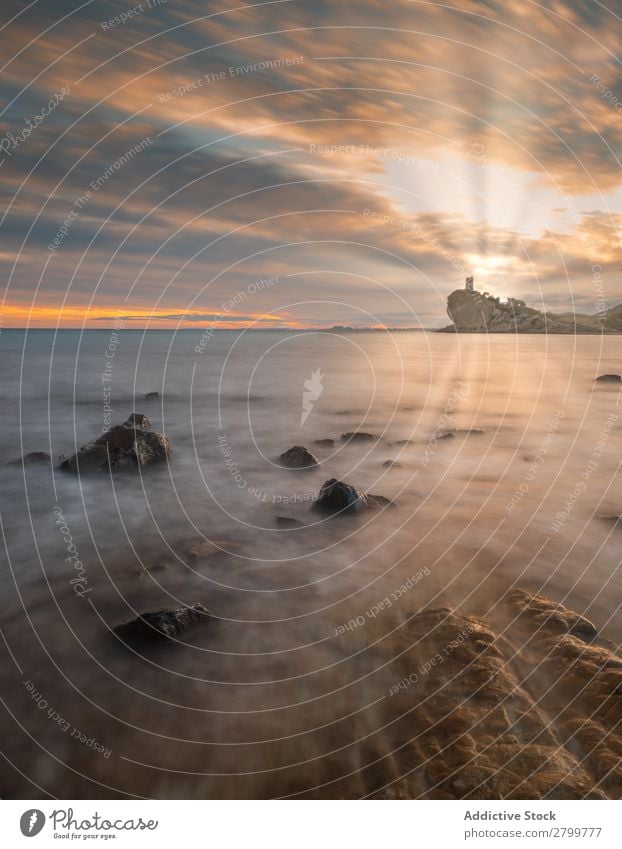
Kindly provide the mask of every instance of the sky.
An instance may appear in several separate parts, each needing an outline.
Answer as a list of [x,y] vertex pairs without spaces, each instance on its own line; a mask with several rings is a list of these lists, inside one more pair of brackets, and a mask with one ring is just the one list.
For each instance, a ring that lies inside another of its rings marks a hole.
[[271,0],[262,3],[188,0],[70,0],[2,1],[0,13],[0,262],[2,327],[322,327],[333,326],[439,327],[447,324],[446,297],[473,273],[476,287],[501,298],[517,297],[540,309],[594,313],[622,302],[622,64],[622,8],[611,0],[455,0],[451,3],[416,0]]

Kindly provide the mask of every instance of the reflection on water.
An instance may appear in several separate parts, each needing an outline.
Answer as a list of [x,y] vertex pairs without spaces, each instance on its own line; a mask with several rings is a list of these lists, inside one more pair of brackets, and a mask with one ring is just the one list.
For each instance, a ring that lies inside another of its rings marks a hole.
[[[311,791],[317,795],[364,795],[356,777],[361,766],[389,753],[399,737],[385,695],[396,682],[396,658],[404,649],[403,621],[426,605],[450,605],[481,614],[493,612],[506,589],[517,584],[565,602],[595,620],[612,640],[622,639],[617,613],[622,597],[619,526],[599,516],[622,514],[620,392],[617,386],[593,383],[597,374],[622,371],[622,340],[618,337],[467,336],[415,333],[217,333],[200,347],[200,332],[121,332],[109,358],[110,332],[2,332],[2,461],[43,450],[58,459],[101,433],[109,402],[113,422],[122,422],[132,410],[148,415],[155,429],[165,432],[175,450],[170,464],[134,474],[72,478],[39,464],[2,466],[2,521],[8,564],[2,573],[4,656],[1,690],[7,709],[4,750],[14,765],[0,780],[0,796],[106,797],[114,793],[174,797],[280,796]],[[202,602],[215,617],[181,639],[140,656],[120,646],[108,630],[142,611]],[[323,480],[333,477],[395,500],[398,507],[330,520],[310,508]],[[279,468],[276,459],[286,448],[305,444],[321,462],[319,468],[295,472]],[[343,432],[368,431],[379,439],[341,441]],[[276,525],[276,516],[296,517],[305,525],[289,529]]]

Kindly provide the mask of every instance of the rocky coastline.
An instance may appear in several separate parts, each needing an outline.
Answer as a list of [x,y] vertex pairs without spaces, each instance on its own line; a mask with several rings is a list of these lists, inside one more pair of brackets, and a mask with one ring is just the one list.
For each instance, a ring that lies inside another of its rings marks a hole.
[[449,326],[442,328],[437,332],[478,333],[594,334],[622,334],[622,304],[595,315],[589,315],[578,313],[557,314],[549,312],[542,312],[526,305],[524,301],[510,298],[506,301],[502,301],[486,292],[482,293],[472,288],[456,289],[447,299],[447,312],[452,322]]

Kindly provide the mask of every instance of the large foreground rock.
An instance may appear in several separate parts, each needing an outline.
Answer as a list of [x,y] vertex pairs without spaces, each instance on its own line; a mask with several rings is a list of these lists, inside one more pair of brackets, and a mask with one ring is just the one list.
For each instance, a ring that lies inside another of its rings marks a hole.
[[384,702],[382,722],[396,721],[391,737],[392,755],[363,772],[365,785],[359,794],[385,798],[475,799],[622,799],[622,662],[588,619],[563,605],[518,589],[497,607],[496,621],[484,620],[444,607],[410,615],[402,626],[391,669],[395,679]]
[[61,469],[77,473],[123,469],[141,467],[166,459],[171,452],[168,440],[162,435],[150,430],[151,425],[148,418],[141,414],[133,413],[122,425],[115,426],[95,440],[82,447],[76,454],[63,460],[60,465]]

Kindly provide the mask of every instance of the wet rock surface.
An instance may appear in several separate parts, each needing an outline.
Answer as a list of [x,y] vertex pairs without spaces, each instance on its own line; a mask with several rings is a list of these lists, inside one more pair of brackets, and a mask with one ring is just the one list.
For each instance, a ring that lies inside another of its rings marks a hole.
[[599,641],[596,627],[582,615],[544,597],[520,590],[509,593],[493,623],[446,608],[429,609],[411,617],[403,627],[404,655],[395,665],[396,682],[389,692],[388,708],[401,718],[408,716],[408,737],[402,718],[396,725],[391,765],[368,775],[367,792],[377,798],[486,799],[622,799],[622,662],[606,641]]
[[620,383],[622,382],[622,376],[619,374],[603,374],[595,379],[595,382]]
[[61,461],[60,468],[67,471],[78,473],[112,470],[118,470],[141,467],[164,460],[170,455],[171,449],[168,441],[163,435],[150,430],[151,424],[147,417],[138,413],[132,413],[124,423],[113,427],[98,438],[84,446],[75,454]]
[[321,439],[314,440],[312,444],[321,447],[333,447],[335,444],[335,440],[331,438],[325,438]]

